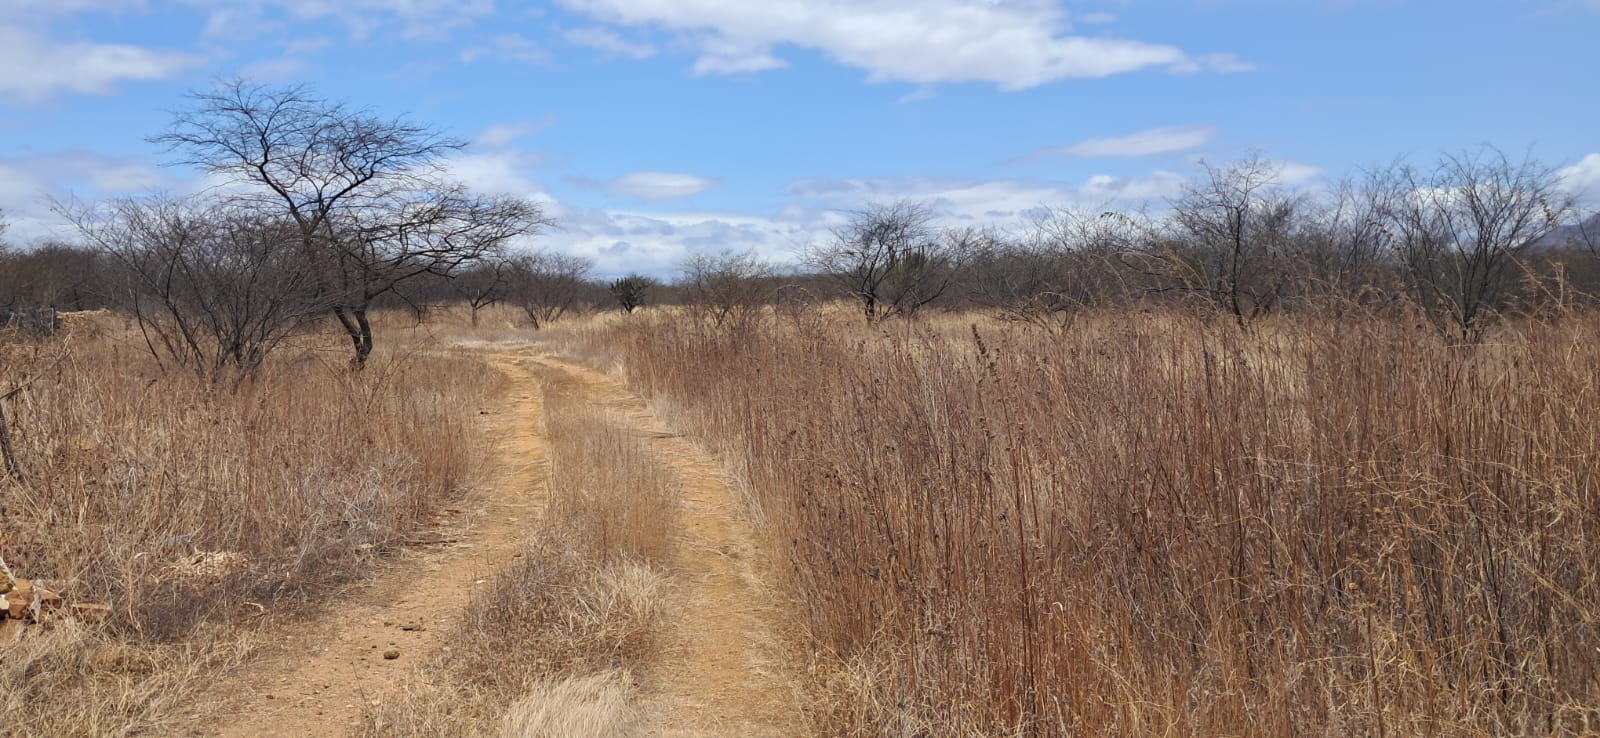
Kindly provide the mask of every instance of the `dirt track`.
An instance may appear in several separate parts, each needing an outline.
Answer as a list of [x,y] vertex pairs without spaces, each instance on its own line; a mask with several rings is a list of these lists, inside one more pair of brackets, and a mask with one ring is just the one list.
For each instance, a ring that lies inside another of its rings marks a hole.
[[672,571],[683,593],[682,606],[668,633],[668,645],[646,682],[647,735],[677,738],[700,736],[761,738],[804,735],[797,693],[788,670],[797,660],[789,656],[780,633],[782,602],[765,584],[761,562],[743,503],[715,460],[669,428],[636,397],[609,376],[569,363],[541,358],[541,365],[580,381],[595,402],[627,413],[637,431],[651,439],[652,450],[681,478],[683,498],[678,538],[674,543]]
[[[449,645],[443,641],[466,607],[472,591],[517,557],[523,537],[542,500],[546,481],[540,376],[556,373],[573,379],[592,402],[624,412],[662,460],[682,478],[683,502],[671,566],[682,605],[666,634],[667,644],[655,665],[642,678],[646,735],[679,738],[689,736],[791,736],[804,734],[796,693],[785,669],[796,660],[786,656],[778,624],[782,622],[780,600],[763,584],[762,567],[739,496],[713,459],[663,425],[638,398],[608,376],[577,365],[502,347],[486,351],[485,356],[511,379],[505,402],[491,405],[486,431],[497,444],[485,487],[462,505],[462,513],[435,536],[442,542],[421,548],[327,609],[332,614],[264,650],[259,662],[227,682],[229,719],[212,733],[229,738],[342,735],[351,732],[366,703],[381,701],[406,672]],[[392,649],[400,658],[383,658]]]
[[[330,605],[328,618],[294,630],[291,636],[265,649],[260,662],[234,679],[228,720],[214,734],[229,738],[341,735],[350,731],[368,702],[381,700],[400,675],[444,647],[444,638],[466,607],[473,590],[518,556],[529,520],[535,515],[545,486],[542,403],[528,360],[497,354],[488,359],[511,379],[504,402],[490,405],[485,434],[497,444],[485,487],[466,500],[442,527],[420,538],[437,542],[421,545],[362,587]],[[383,657],[389,650],[399,651],[396,660]]]

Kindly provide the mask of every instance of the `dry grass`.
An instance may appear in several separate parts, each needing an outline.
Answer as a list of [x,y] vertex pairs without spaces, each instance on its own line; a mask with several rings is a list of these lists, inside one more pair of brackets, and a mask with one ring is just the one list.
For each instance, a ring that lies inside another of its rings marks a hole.
[[537,685],[509,711],[504,721],[503,736],[507,738],[627,738],[635,733],[635,711],[629,675],[607,672],[583,677],[570,678],[553,684],[542,683]]
[[368,712],[366,736],[503,735],[512,738],[627,736],[633,728],[634,672],[650,663],[672,594],[663,568],[678,498],[676,478],[649,455],[645,440],[626,428],[626,420],[578,401],[569,379],[545,383],[546,425],[550,459],[550,492],[545,511],[519,564],[497,576],[470,606],[468,619],[451,638],[452,646],[393,698]]
[[1600,355],[1600,328],[1590,319],[1522,325],[1475,351],[1443,346],[1430,332],[1392,320],[1280,319],[1249,334],[1179,313],[1093,315],[1060,336],[958,316],[916,326],[793,321],[732,337],[668,319],[622,323],[590,336],[624,353],[631,383],[683,410],[684,422],[719,448],[751,488],[773,552],[791,564],[789,579],[819,651],[813,710],[829,736],[1192,735],[1583,735],[1600,730]]
[[476,411],[499,376],[476,359],[387,351],[364,372],[350,373],[341,353],[299,348],[269,363],[259,380],[235,388],[205,385],[183,374],[164,374],[113,325],[98,336],[77,333],[48,342],[0,344],[0,368],[6,381],[34,380],[7,404],[27,485],[4,481],[5,516],[0,531],[6,558],[18,575],[53,581],[73,601],[111,603],[113,610],[105,624],[36,628],[5,655],[0,670],[0,711],[8,730],[23,724],[33,736],[164,734],[206,709],[195,701],[199,688],[217,668],[238,662],[263,624],[302,616],[337,585],[358,575],[468,485],[478,462]]

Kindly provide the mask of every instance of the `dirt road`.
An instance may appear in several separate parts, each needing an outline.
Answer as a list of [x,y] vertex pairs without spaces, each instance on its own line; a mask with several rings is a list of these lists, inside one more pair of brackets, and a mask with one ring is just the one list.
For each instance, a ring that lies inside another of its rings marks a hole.
[[511,380],[504,401],[487,408],[485,435],[497,443],[485,486],[463,502],[441,528],[421,536],[436,543],[421,545],[343,600],[330,603],[326,619],[294,629],[291,636],[266,648],[258,665],[229,680],[234,686],[226,721],[214,733],[225,738],[281,738],[291,736],[336,736],[350,732],[368,702],[383,699],[398,677],[445,646],[444,639],[467,606],[473,590],[520,554],[523,537],[542,497],[544,481],[543,406],[528,359],[492,353],[487,358]]
[[766,574],[740,494],[714,459],[668,427],[638,398],[611,377],[575,364],[542,357],[539,365],[577,380],[596,403],[625,412],[638,432],[650,439],[652,450],[681,478],[683,501],[671,565],[682,599],[678,613],[668,632],[668,645],[645,680],[647,735],[669,738],[708,737],[740,737],[761,738],[804,735],[799,697],[789,670],[796,663],[782,635],[783,602],[766,584]]
[[486,486],[463,504],[453,528],[438,532],[440,544],[412,554],[327,610],[332,614],[265,650],[260,663],[234,678],[227,720],[212,733],[229,738],[342,735],[351,732],[366,703],[384,700],[405,673],[448,645],[444,640],[465,609],[472,591],[516,557],[546,488],[540,376],[563,375],[576,382],[589,401],[624,412],[661,460],[682,479],[683,505],[671,560],[671,574],[682,603],[667,631],[662,655],[641,678],[643,734],[665,738],[743,736],[759,738],[804,735],[797,693],[786,668],[795,662],[784,649],[782,601],[768,587],[743,502],[714,459],[664,425],[640,399],[607,374],[524,350],[477,348],[511,380],[505,402],[494,405],[485,419],[487,435],[497,443]]

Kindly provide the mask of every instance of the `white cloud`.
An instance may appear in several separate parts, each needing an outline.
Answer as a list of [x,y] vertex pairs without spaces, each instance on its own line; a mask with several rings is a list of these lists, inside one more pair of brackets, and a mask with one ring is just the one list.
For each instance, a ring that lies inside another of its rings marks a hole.
[[1213,53],[1204,55],[1199,59],[1206,69],[1214,72],[1226,74],[1251,72],[1256,70],[1256,64],[1243,60],[1233,53]]
[[107,93],[119,82],[163,79],[201,63],[201,59],[185,53],[120,44],[106,44],[90,42],[55,42],[25,30],[0,26],[0,97],[31,103],[42,101],[58,91],[82,93]]
[[1188,178],[1176,173],[1158,170],[1138,177],[1114,177],[1106,175],[1096,175],[1089,178],[1076,192],[1076,205],[1099,208],[1117,205],[1138,207],[1143,205],[1163,202],[1180,194]]
[[661,201],[689,197],[703,192],[716,184],[716,180],[688,174],[650,171],[641,171],[627,174],[608,182],[605,189],[611,194],[627,196],[649,201]]
[[1279,183],[1288,186],[1303,184],[1323,174],[1323,168],[1301,162],[1286,160],[1281,160],[1272,163],[1277,167],[1277,178]]
[[830,237],[830,229],[848,219],[848,211],[869,203],[909,198],[929,203],[940,225],[994,224],[1001,227],[1018,226],[1054,207],[1100,208],[1119,205],[1135,206],[1177,195],[1184,180],[1179,174],[1161,171],[1130,179],[1097,175],[1078,185],[1054,182],[1018,180],[979,181],[952,178],[908,177],[797,180],[788,189],[795,200],[772,214],[614,211],[549,204],[561,227],[540,238],[540,245],[596,259],[598,274],[614,277],[633,270],[668,277],[688,254],[748,250],[777,263],[794,263],[797,250]]
[[[1600,209],[1600,153],[1590,153],[1577,163],[1559,171],[1562,187],[1578,200],[1580,207],[1590,209]],[[1596,0],[1597,9],[1600,9],[1600,0]]]
[[216,38],[248,38],[273,30],[297,30],[331,23],[343,27],[351,37],[365,38],[380,32],[393,32],[409,38],[440,39],[493,14],[495,9],[493,0],[182,0],[186,5],[210,13],[206,27],[205,35]]
[[1180,194],[1185,178],[1177,173],[1156,171],[1139,177],[1090,176],[1081,184],[1029,179],[993,180],[971,180],[955,178],[899,177],[795,181],[789,189],[793,196],[835,209],[853,209],[867,203],[906,199],[926,202],[942,220],[948,223],[1004,224],[1029,217],[1045,208],[1062,207],[1100,208],[1113,207],[1136,207]]
[[1175,46],[1124,39],[1067,35],[1068,19],[1056,0],[685,0],[560,0],[565,7],[611,24],[654,27],[685,34],[701,55],[694,68],[700,74],[762,71],[784,65],[771,51],[784,44],[819,50],[842,64],[867,70],[871,81],[901,81],[921,84],[974,81],[992,83],[1011,91],[1067,78],[1103,77],[1147,69],[1242,68],[1237,58],[1221,56],[1194,58]]
[[657,51],[655,46],[648,43],[628,41],[612,30],[601,28],[581,28],[567,31],[564,35],[569,43],[594,49],[610,55],[642,60],[655,55]]
[[526,120],[497,124],[486,127],[474,137],[473,142],[475,146],[491,149],[504,148],[523,138],[531,136],[552,125],[553,119],[547,118],[540,120]]
[[1245,61],[1233,54],[1219,53],[1203,55],[1174,64],[1172,68],[1175,72],[1183,74],[1190,74],[1208,71],[1223,74],[1229,74],[1249,72],[1256,69],[1256,65]]
[[700,55],[693,66],[693,72],[698,76],[750,74],[788,67],[788,63],[772,55],[770,48],[762,45],[745,43],[722,37],[711,37],[699,41]]
[[635,271],[669,278],[689,254],[749,250],[766,259],[781,263],[793,262],[796,250],[827,236],[827,221],[800,211],[767,216],[717,212],[649,213],[555,206],[551,212],[559,219],[559,227],[539,239],[542,246],[594,259],[599,276],[612,277]]
[[0,157],[0,209],[8,223],[7,236],[11,241],[24,243],[43,238],[70,236],[71,230],[50,208],[50,199],[92,198],[147,194],[174,188],[179,184],[164,172],[141,159],[107,155],[84,151],[63,151],[20,157]]
[[1150,156],[1180,152],[1204,146],[1215,137],[1217,130],[1214,126],[1193,125],[1150,129],[1123,136],[1094,138],[1063,146],[1038,149],[1016,160],[1026,162],[1052,157],[1110,158],[1126,158]]
[[545,189],[533,177],[534,170],[543,162],[538,155],[511,149],[482,153],[461,153],[451,157],[445,164],[446,175],[476,191],[484,193],[509,195],[534,199],[549,199]]
[[549,54],[535,42],[519,34],[509,33],[495,36],[486,43],[469,47],[460,54],[461,62],[472,63],[485,58],[490,58],[502,61],[530,63],[542,63],[548,60]]

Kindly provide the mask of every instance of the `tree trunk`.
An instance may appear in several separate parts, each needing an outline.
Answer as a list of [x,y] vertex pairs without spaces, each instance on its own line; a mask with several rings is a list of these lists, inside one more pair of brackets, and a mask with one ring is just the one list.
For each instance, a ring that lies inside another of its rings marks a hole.
[[360,338],[356,345],[358,366],[364,366],[373,348],[373,337],[371,328],[365,308],[357,308],[354,312],[360,332]]
[[343,306],[334,307],[334,312],[351,341],[355,352],[352,366],[358,369],[363,368],[373,348],[372,332],[365,307],[347,308]]

